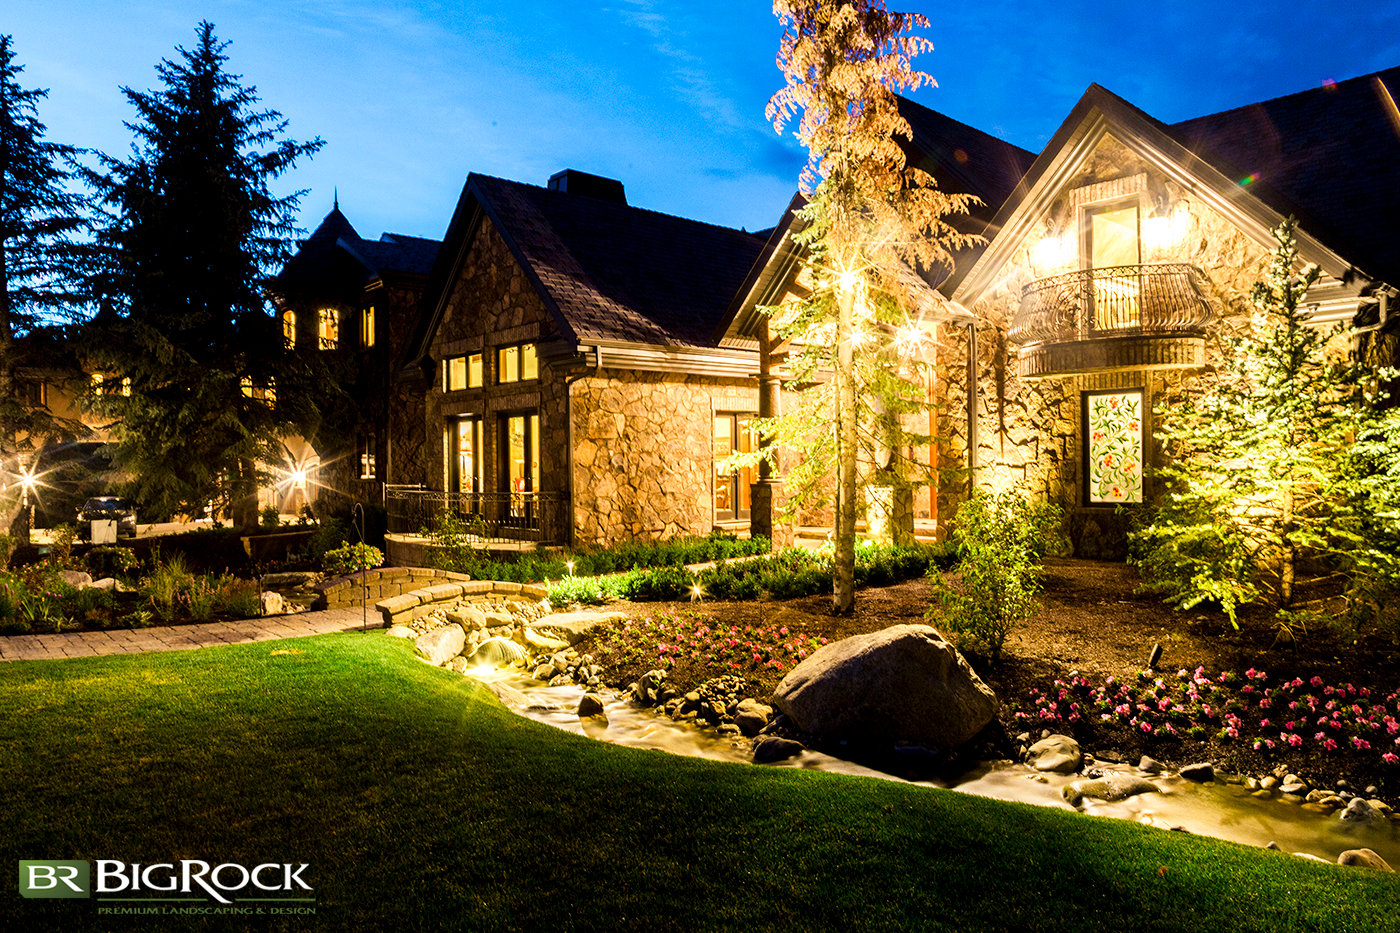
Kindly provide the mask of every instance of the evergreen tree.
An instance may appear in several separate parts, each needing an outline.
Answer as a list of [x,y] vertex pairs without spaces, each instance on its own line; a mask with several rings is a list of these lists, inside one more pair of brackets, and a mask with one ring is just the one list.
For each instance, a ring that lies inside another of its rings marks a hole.
[[1276,246],[1266,275],[1252,290],[1256,315],[1246,335],[1231,340],[1222,367],[1208,376],[1203,391],[1185,396],[1159,411],[1168,465],[1158,472],[1168,492],[1150,524],[1132,534],[1134,557],[1152,587],[1185,609],[1210,599],[1219,602],[1233,621],[1238,605],[1263,600],[1285,611],[1294,606],[1299,582],[1312,570],[1331,573],[1352,549],[1357,529],[1351,474],[1354,440],[1376,413],[1364,390],[1366,375],[1345,350],[1345,330],[1310,327],[1302,301],[1320,274],[1315,265],[1300,266],[1292,219],[1275,230]]
[[284,137],[288,122],[276,111],[258,109],[257,91],[224,70],[226,44],[216,39],[212,23],[201,22],[195,46],[156,66],[163,88],[145,93],[122,88],[138,115],[130,126],[136,137],[128,160],[105,157],[89,178],[101,196],[104,215],[98,243],[106,260],[96,279],[103,302],[88,344],[114,389],[95,400],[115,421],[115,463],[133,477],[132,494],[155,512],[198,512],[211,501],[230,508],[238,527],[255,527],[259,462],[277,462],[284,437],[299,430],[310,434],[316,414],[305,385],[308,373],[285,351],[263,292],[268,276],[286,260],[300,192],[277,197],[270,184],[323,144],[319,139],[301,143]]
[[916,271],[948,271],[952,252],[975,239],[956,231],[945,218],[966,211],[974,199],[941,191],[928,173],[908,165],[896,136],[911,137],[910,125],[898,113],[896,93],[934,83],[930,76],[913,68],[912,59],[932,45],[910,31],[929,26],[922,15],[889,12],[881,0],[775,0],[774,11],[785,28],[778,60],[788,83],[771,98],[767,113],[779,131],[801,111],[796,134],[810,152],[801,183],[810,200],[800,214],[813,288],[809,299],[771,310],[775,331],[795,347],[789,370],[792,385],[806,385],[795,410],[761,427],[768,456],[780,446],[798,449],[803,460],[789,476],[797,505],[814,501],[827,490],[826,477],[836,476],[834,609],[848,613],[854,606],[854,545],[861,483],[893,487],[911,482],[898,449],[929,443],[929,437],[906,430],[910,414],[927,409],[926,374],[921,370],[919,346],[927,337],[925,326],[943,316],[943,303]]
[[82,426],[53,416],[34,387],[42,384],[42,375],[55,366],[58,344],[46,331],[63,319],[72,319],[79,304],[74,290],[77,247],[73,238],[83,225],[84,199],[70,187],[75,148],[45,140],[45,127],[38,119],[38,102],[47,96],[47,90],[23,88],[18,80],[24,68],[15,61],[11,35],[0,35],[0,492],[0,513],[10,520],[21,498],[13,480],[18,470],[33,471],[36,453],[47,441],[75,435]]

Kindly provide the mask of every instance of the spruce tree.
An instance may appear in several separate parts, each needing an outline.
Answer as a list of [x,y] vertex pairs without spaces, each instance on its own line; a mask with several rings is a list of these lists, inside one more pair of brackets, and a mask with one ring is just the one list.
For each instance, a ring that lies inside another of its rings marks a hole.
[[896,137],[911,138],[910,126],[898,112],[896,93],[934,83],[930,76],[913,68],[912,59],[932,45],[911,31],[929,26],[923,15],[889,12],[881,0],[775,0],[774,10],[785,29],[777,62],[788,82],[770,101],[767,113],[779,131],[800,112],[796,135],[809,150],[801,186],[810,199],[800,214],[812,288],[807,299],[772,310],[778,336],[794,341],[789,384],[806,386],[794,411],[761,428],[769,456],[778,446],[795,448],[803,459],[789,477],[796,504],[815,501],[828,489],[826,478],[836,475],[834,610],[848,613],[854,606],[854,551],[861,485],[909,483],[898,449],[928,443],[930,438],[905,429],[911,415],[927,408],[926,375],[919,363],[927,325],[943,316],[942,303],[918,272],[945,273],[952,266],[952,251],[973,241],[950,225],[947,216],[968,211],[972,197],[942,192],[929,174],[908,164]]
[[77,435],[82,425],[54,417],[34,387],[42,384],[44,377],[58,365],[61,343],[49,332],[60,322],[74,318],[80,303],[75,287],[76,250],[75,236],[84,224],[84,198],[70,187],[75,148],[45,140],[45,125],[38,120],[38,103],[47,96],[47,90],[23,88],[19,80],[24,67],[15,61],[12,36],[0,34],[0,513],[7,528],[21,499],[17,473],[33,471],[38,450],[49,441]]
[[1237,606],[1261,600],[1285,611],[1295,607],[1299,586],[1311,573],[1331,573],[1352,547],[1356,525],[1350,474],[1354,440],[1376,413],[1366,394],[1366,373],[1351,358],[1346,330],[1311,327],[1303,300],[1321,273],[1314,264],[1301,265],[1295,238],[1296,224],[1290,219],[1274,231],[1276,243],[1269,268],[1253,290],[1254,317],[1245,335],[1230,340],[1220,368],[1206,375],[1201,391],[1189,394],[1158,410],[1167,464],[1159,473],[1167,492],[1149,524],[1132,534],[1134,556],[1150,586],[1184,609],[1208,600],[1219,602],[1234,623]]
[[315,417],[296,357],[285,352],[263,291],[267,278],[287,259],[300,192],[277,196],[271,184],[323,144],[286,139],[287,121],[275,110],[259,109],[257,90],[224,70],[226,47],[208,21],[199,23],[195,46],[156,66],[162,88],[146,92],[122,88],[138,117],[128,125],[136,135],[129,158],[102,157],[101,170],[88,174],[104,208],[98,242],[105,261],[95,280],[104,301],[87,343],[115,388],[95,400],[114,420],[116,464],[131,475],[134,496],[153,511],[198,513],[210,501],[229,508],[238,527],[254,527],[261,463],[278,463],[283,438],[299,430],[309,434]]

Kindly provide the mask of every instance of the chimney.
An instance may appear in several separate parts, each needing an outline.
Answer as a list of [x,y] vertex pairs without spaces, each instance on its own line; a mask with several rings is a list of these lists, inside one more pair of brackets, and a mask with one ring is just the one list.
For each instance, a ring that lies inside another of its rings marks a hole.
[[572,169],[566,169],[551,176],[548,183],[548,189],[566,193],[626,205],[626,201],[623,183],[617,180],[591,174]]

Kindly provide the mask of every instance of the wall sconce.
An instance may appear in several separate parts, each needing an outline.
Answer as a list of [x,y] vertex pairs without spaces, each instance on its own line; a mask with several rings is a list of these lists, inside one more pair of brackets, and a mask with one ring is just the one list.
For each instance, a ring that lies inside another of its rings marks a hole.
[[1042,277],[1059,271],[1070,265],[1074,257],[1074,244],[1067,234],[1056,235],[1052,233],[1045,236],[1030,248],[1030,260],[1037,276]]
[[1144,218],[1141,225],[1142,244],[1147,251],[1162,251],[1172,248],[1184,240],[1189,229],[1190,216],[1183,203],[1179,202],[1168,212],[1164,211],[1150,217]]

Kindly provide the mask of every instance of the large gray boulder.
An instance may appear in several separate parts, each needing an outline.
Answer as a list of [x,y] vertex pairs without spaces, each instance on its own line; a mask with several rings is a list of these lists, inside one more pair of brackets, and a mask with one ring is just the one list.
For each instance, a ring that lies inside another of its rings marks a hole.
[[1027,750],[1026,763],[1037,771],[1069,774],[1078,770],[1082,764],[1083,758],[1081,747],[1072,737],[1056,734],[1052,734],[1035,743]]
[[967,742],[994,718],[998,700],[962,657],[935,629],[925,625],[896,625],[874,633],[852,637],[825,646],[794,668],[777,686],[773,703],[802,731],[825,738],[873,742],[903,741],[949,749]]

